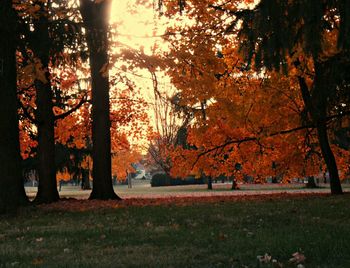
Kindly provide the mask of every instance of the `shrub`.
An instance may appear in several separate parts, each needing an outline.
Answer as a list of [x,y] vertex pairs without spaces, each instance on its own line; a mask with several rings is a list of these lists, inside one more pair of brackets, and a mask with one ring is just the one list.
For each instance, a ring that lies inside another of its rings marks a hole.
[[151,186],[153,187],[164,186],[168,186],[172,183],[170,182],[172,178],[168,175],[163,173],[158,173],[153,175],[151,181]]
[[205,183],[203,179],[202,178],[198,179],[197,179],[193,176],[188,177],[184,178],[173,178],[170,176],[166,174],[162,173],[158,173],[154,175],[153,176],[151,180],[151,186],[153,187],[166,186],[186,185],[199,184],[203,184]]

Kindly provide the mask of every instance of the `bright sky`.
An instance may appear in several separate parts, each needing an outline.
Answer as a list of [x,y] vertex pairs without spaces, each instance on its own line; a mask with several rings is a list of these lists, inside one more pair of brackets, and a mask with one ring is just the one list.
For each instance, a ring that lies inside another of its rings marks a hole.
[[111,15],[110,21],[112,25],[116,25],[117,29],[119,35],[118,38],[121,42],[133,47],[134,48],[139,48],[142,46],[146,48],[151,47],[159,38],[154,37],[157,31],[157,16],[156,11],[151,8],[148,8],[141,5],[136,5],[134,0],[113,0]]
[[[159,23],[157,11],[156,11],[151,7],[147,7],[135,4],[136,0],[113,0],[110,21],[112,27],[114,27],[117,33],[117,41],[125,45],[125,50],[129,47],[138,50],[144,50],[144,53],[151,54],[151,47],[153,47],[155,43],[163,41],[159,36],[159,32],[157,29],[157,23]],[[144,94],[146,99],[151,102],[153,101],[153,93],[152,82],[150,74],[147,70],[137,72],[137,70],[135,70],[139,76],[130,76],[142,90],[142,94]]]
[[[161,41],[161,38],[154,36],[158,35],[157,30],[158,15],[154,9],[135,4],[136,0],[113,0],[110,21],[112,27],[115,27],[117,34],[117,41],[126,44],[125,48],[130,47],[137,50],[143,48],[146,54],[155,43]],[[139,71],[138,75],[142,77],[134,76],[129,76],[141,90],[141,93],[147,102],[154,103],[151,75],[146,71]],[[145,146],[148,141],[136,141],[136,143]],[[151,108],[149,114],[151,120],[152,122],[153,112]],[[130,142],[135,143],[135,140]]]

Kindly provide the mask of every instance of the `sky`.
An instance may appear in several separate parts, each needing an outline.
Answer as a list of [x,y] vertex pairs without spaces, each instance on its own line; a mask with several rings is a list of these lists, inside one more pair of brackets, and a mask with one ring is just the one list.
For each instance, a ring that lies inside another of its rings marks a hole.
[[[110,21],[111,26],[117,31],[117,41],[121,43],[121,48],[127,49],[130,47],[136,50],[142,50],[147,54],[151,54],[151,48],[156,43],[162,42],[160,37],[157,36],[161,30],[157,30],[158,18],[156,11],[151,8],[140,5],[136,6],[136,0],[113,0]],[[153,93],[151,76],[148,71],[134,71],[139,75],[132,78],[142,90],[142,92],[147,100],[152,102]]]
[[121,42],[133,47],[134,48],[139,48],[142,46],[146,48],[151,47],[155,42],[161,38],[153,37],[154,33],[157,34],[157,30],[158,18],[156,11],[151,8],[140,5],[136,6],[135,4],[136,0],[113,0],[110,21],[111,25],[117,29],[119,35],[118,37]]
[[[157,42],[161,42],[161,38],[156,36],[161,32],[159,25],[158,14],[154,9],[145,7],[140,5],[136,6],[136,0],[113,0],[110,21],[111,26],[117,31],[117,38],[118,42],[125,44],[125,48],[131,47],[137,50],[143,49],[146,53],[151,51],[151,47]],[[152,83],[151,77],[148,71],[137,71],[138,76],[130,76],[141,90],[141,93],[145,100],[150,103],[154,103]],[[155,125],[152,107],[151,106],[148,113],[152,124]],[[144,141],[135,141],[145,147],[147,142],[145,139]]]

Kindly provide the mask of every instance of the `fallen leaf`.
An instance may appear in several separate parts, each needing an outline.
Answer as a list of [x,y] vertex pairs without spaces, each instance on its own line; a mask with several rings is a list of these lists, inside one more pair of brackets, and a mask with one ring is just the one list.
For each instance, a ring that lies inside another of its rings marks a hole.
[[263,255],[259,255],[257,256],[257,260],[261,263],[267,263],[271,262],[272,258],[272,256],[270,254],[266,253]]
[[228,238],[228,235],[224,233],[221,233],[220,231],[218,238],[220,240],[224,240]]
[[33,258],[32,264],[35,265],[39,265],[43,264],[44,260],[41,258],[35,258],[34,260]]
[[38,242],[42,242],[43,241],[43,237],[38,237],[40,238],[36,238],[35,241]]
[[298,264],[304,262],[306,258],[303,254],[299,252],[296,252],[292,254],[293,257],[289,259],[289,262]]

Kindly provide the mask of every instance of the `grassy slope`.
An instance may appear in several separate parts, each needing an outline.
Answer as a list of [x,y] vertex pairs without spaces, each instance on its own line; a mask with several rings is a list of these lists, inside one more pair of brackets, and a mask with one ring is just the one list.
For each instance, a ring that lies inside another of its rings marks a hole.
[[47,211],[42,209],[30,208],[23,210],[18,216],[10,218],[0,217],[0,267],[27,267],[32,266],[55,267],[233,267],[257,267],[256,256],[268,252],[276,259],[286,264],[292,253],[301,249],[306,257],[305,267],[350,267],[350,195],[338,197],[327,197],[291,198],[283,200],[240,201],[236,202],[204,203],[185,206],[170,205],[105,209],[81,212]]

